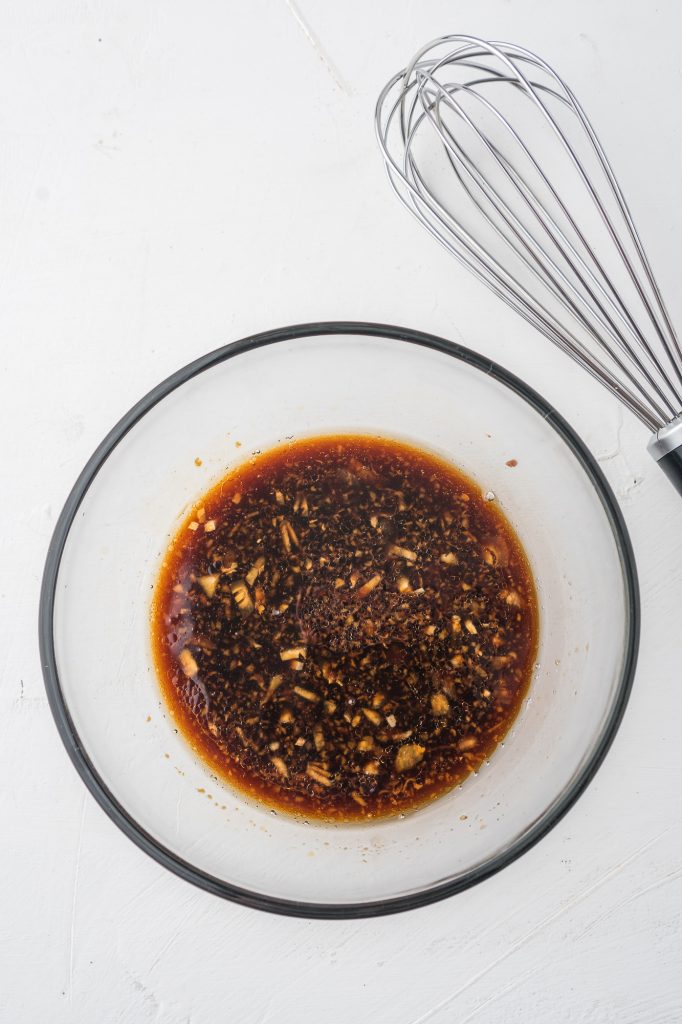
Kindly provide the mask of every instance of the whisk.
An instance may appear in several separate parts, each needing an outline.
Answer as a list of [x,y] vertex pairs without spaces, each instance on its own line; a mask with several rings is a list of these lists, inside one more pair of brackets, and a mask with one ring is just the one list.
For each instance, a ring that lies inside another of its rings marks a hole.
[[682,351],[626,202],[594,129],[569,87],[544,60],[524,48],[465,35],[447,35],[424,46],[405,69],[393,76],[381,93],[376,108],[376,130],[391,185],[401,201],[453,256],[623,402],[653,433],[647,448],[682,495]]

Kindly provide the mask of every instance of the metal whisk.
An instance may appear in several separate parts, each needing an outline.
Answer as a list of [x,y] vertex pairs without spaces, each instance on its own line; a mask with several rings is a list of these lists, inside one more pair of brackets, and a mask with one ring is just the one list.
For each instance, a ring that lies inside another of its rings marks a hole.
[[376,129],[390,181],[400,200],[450,253],[534,326],[617,396],[654,433],[647,447],[682,495],[682,351],[622,192],[592,126],[569,87],[541,58],[518,46],[451,34],[426,45],[383,89],[376,107]]

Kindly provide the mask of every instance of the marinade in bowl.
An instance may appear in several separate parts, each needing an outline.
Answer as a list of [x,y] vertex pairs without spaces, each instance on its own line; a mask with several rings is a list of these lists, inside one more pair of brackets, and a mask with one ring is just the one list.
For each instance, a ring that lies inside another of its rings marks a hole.
[[270,806],[310,817],[350,821],[402,813],[440,796],[477,768],[506,734],[527,691],[537,645],[537,606],[533,582],[522,546],[494,500],[452,465],[402,442],[363,436],[306,439],[259,455],[223,479],[198,502],[172,541],[155,591],[152,632],[157,669],[166,701],[191,746],[229,783]]

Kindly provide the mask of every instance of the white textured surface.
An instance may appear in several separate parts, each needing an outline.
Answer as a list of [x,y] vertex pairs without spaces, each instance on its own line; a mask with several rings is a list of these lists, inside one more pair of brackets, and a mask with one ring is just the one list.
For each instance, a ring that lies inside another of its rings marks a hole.
[[[643,432],[602,393],[466,277],[397,206],[384,181],[372,133],[372,106],[380,85],[424,40],[447,31],[464,31],[526,43],[560,68],[590,112],[624,187],[677,322],[682,322],[680,286],[682,139],[678,114],[680,18],[674,0],[653,4],[582,0],[560,7],[535,0],[431,0],[202,2],[11,0],[0,10],[0,330],[4,384],[0,410],[2,437],[0,784],[0,1021],[126,1021],[180,1024],[371,1020],[384,1024],[511,1024],[523,1021],[676,1024],[682,1016],[682,791],[680,611],[682,607],[682,504],[645,454]],[[481,349],[529,380],[565,413],[597,454],[621,501],[637,554],[643,599],[643,636],[635,690],[622,729],[594,784],[552,834],[520,861],[482,886],[441,904],[398,917],[351,923],[294,921],[240,909],[191,888],[142,855],[97,808],[68,763],[45,702],[36,643],[37,594],[43,559],[56,515],[79,469],[105,431],[140,395],[177,366],[224,341],[283,323],[334,318],[385,320],[434,331]]]

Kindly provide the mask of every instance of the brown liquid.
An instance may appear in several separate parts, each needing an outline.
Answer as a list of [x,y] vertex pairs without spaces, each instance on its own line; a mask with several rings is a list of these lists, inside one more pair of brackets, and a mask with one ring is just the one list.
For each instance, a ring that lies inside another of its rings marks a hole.
[[506,734],[527,691],[537,647],[537,610],[534,586],[522,547],[494,501],[486,502],[475,484],[447,463],[395,441],[343,436],[302,441],[264,454],[227,476],[200,501],[171,544],[155,590],[152,620],[153,649],[162,690],[174,718],[195,750],[226,780],[269,806],[325,819],[356,820],[406,811],[443,794],[477,768]]

